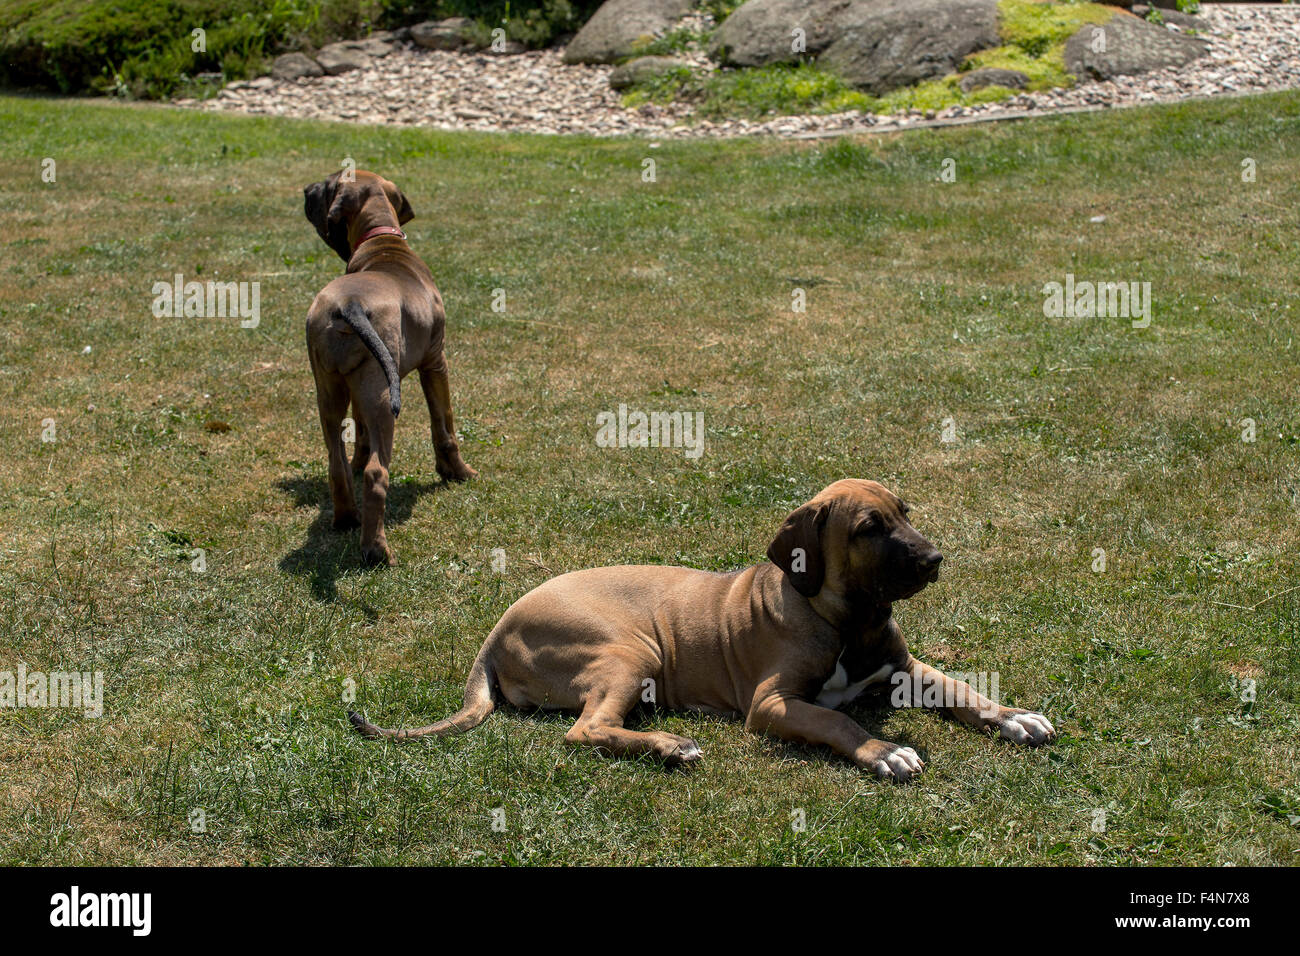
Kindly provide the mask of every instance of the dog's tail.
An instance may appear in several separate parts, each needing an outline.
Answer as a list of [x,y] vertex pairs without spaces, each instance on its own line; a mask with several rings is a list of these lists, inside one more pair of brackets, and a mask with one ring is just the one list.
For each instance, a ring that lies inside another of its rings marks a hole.
[[353,330],[374,356],[382,368],[389,385],[391,411],[395,418],[399,417],[401,407],[400,386],[400,378],[397,367],[388,349],[375,330],[363,306],[358,301],[351,301],[341,307],[340,312],[342,318]]
[[364,737],[371,739],[387,737],[402,739],[427,735],[447,735],[464,733],[480,724],[496,708],[492,691],[494,676],[487,660],[487,647],[480,651],[471,669],[464,694],[462,708],[451,716],[428,726],[412,729],[384,729],[370,723],[354,711],[349,711],[348,716],[354,728]]

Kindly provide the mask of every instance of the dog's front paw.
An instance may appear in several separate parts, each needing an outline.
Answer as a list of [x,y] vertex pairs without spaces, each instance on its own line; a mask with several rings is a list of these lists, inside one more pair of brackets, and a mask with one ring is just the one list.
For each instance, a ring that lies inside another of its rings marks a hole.
[[665,757],[665,763],[669,766],[677,766],[698,763],[703,759],[703,752],[697,743],[692,739],[684,738],[681,743],[672,749]]
[[884,741],[873,740],[862,748],[855,759],[858,765],[875,773],[881,779],[905,782],[917,775],[924,769],[924,763],[913,748],[901,746]]
[[1001,719],[998,728],[1000,736],[1018,744],[1030,746],[1039,746],[1049,741],[1055,734],[1054,726],[1043,715],[1027,711],[1012,711]]

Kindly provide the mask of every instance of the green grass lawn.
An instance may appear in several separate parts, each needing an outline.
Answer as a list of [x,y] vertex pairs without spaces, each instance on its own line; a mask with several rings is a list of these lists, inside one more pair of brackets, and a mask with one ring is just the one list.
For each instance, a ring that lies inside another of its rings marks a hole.
[[[0,710],[0,863],[1294,864],[1300,851],[1299,713],[1300,585],[1299,237],[1300,95],[1286,95],[820,143],[608,141],[442,133],[222,116],[98,102],[0,98],[0,454],[0,669],[103,671],[106,713],[98,721],[64,710]],[[747,735],[739,723],[684,714],[648,713],[644,724],[697,738],[708,756],[696,772],[678,773],[565,748],[566,717],[499,712],[468,736],[395,745],[360,741],[345,723],[345,686],[372,720],[394,726],[450,714],[477,646],[510,602],[555,573],[596,565],[649,562],[728,570],[758,561],[786,513],[834,478],[876,477],[915,502],[913,522],[947,554],[943,580],[895,610],[915,654],[950,671],[998,671],[1004,703],[1044,710],[1062,734],[1052,747],[1027,752],[928,714],[868,703],[851,711],[873,733],[917,747],[929,767],[912,785],[884,785],[824,752]],[[309,301],[342,267],[303,217],[301,188],[350,158],[397,181],[418,213],[407,229],[449,304],[448,354],[465,458],[483,477],[466,487],[438,485],[424,407],[410,379],[398,429],[388,522],[397,568],[363,571],[356,536],[330,533],[323,450],[302,331]],[[598,448],[594,416],[616,406],[704,413],[706,453]],[[151,285],[175,275],[261,283],[261,322],[153,317]],[[1066,277],[1152,283],[1151,328],[1120,318],[1044,318],[1041,288]],[[57,161],[57,183],[41,182],[44,157]],[[807,313],[791,311],[794,288],[807,290]],[[1255,160],[1258,181],[1242,183],[1242,159]]]

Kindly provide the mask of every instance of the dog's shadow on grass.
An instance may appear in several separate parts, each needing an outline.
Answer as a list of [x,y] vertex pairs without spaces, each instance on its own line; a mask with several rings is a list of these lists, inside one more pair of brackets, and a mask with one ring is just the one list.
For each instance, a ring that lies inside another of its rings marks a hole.
[[[318,511],[302,544],[280,560],[279,567],[284,572],[307,579],[313,596],[321,602],[339,602],[337,581],[343,574],[367,569],[361,559],[359,529],[340,533],[332,528],[333,513],[327,481],[322,477],[299,475],[280,479],[277,486],[290,496],[296,508],[316,506]],[[385,526],[391,528],[409,519],[418,500],[441,489],[446,484],[440,479],[431,481],[411,480],[395,481],[390,485],[385,512]],[[357,605],[368,618],[376,621],[379,612],[368,605]]]

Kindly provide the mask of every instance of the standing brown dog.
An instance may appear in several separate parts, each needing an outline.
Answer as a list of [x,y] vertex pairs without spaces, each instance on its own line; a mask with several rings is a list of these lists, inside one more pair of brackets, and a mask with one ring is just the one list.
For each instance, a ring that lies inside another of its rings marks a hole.
[[350,713],[353,726],[366,737],[408,737],[462,733],[482,722],[502,699],[515,706],[580,711],[565,740],[619,756],[650,754],[671,765],[697,762],[702,756],[696,741],[665,732],[628,730],[623,720],[639,700],[673,709],[743,716],[748,730],[825,747],[882,777],[905,782],[924,766],[914,749],[875,738],[838,708],[870,688],[892,687],[895,705],[942,709],[964,724],[1027,745],[1043,745],[1055,732],[1043,715],[1002,705],[912,656],[892,613],[893,604],[915,595],[937,578],[942,555],[908,522],[906,503],[876,481],[838,480],[789,516],[767,550],[772,561],[729,574],[660,566],[605,567],[563,574],[530,591],[506,611],[477,655],[465,691],[463,708],[451,717],[415,730],[386,730]]
[[[337,173],[304,188],[306,216],[326,243],[347,263],[346,274],[330,282],[314,299],[307,318],[308,351],[316,386],[319,414],[327,448],[334,529],[343,530],[361,525],[362,557],[369,564],[393,564],[383,525],[395,422],[400,410],[400,379],[417,368],[429,409],[437,472],[445,480],[463,481],[478,474],[462,460],[455,432],[444,348],[445,311],[430,271],[410,248],[400,227],[415,216],[405,196],[393,183],[374,173],[356,169],[354,182]],[[357,434],[354,456],[349,470],[341,428],[350,401]],[[363,516],[358,523],[351,472],[364,468]]]

